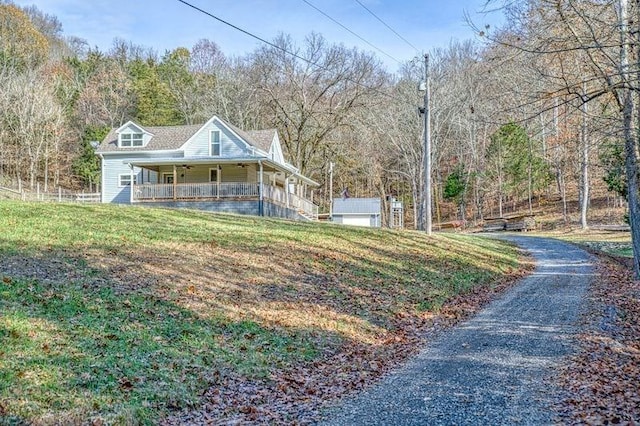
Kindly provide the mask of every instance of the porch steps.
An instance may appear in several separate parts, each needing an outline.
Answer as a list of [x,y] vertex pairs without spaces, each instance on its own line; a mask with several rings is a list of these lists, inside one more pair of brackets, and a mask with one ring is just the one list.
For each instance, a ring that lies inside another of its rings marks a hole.
[[307,213],[303,210],[300,209],[296,211],[300,216],[309,221],[316,221],[318,220]]

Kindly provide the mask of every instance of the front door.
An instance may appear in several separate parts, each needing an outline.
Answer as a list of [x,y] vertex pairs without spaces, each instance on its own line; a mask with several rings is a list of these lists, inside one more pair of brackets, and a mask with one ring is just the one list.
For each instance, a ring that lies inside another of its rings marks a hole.
[[163,173],[163,182],[166,184],[173,184],[174,182],[174,178],[173,173]]

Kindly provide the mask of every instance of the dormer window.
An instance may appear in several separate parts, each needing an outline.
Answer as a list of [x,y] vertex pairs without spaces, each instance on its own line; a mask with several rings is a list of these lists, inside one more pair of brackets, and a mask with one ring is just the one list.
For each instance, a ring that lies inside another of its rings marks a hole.
[[120,136],[120,147],[143,147],[143,133],[121,133]]

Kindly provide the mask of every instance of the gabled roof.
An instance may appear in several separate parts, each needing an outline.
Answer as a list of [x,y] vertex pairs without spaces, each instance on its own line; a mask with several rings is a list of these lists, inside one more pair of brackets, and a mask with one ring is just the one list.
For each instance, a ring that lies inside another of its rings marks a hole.
[[338,198],[333,200],[333,215],[352,214],[381,214],[381,198]]
[[[172,150],[180,148],[180,146],[202,128],[201,124],[197,125],[171,126],[146,126],[142,128],[153,135],[149,142],[146,146],[134,148],[138,151]],[[132,148],[118,148],[118,136],[117,131],[120,129],[112,129],[99,146],[96,152],[114,152],[118,151],[125,152],[130,152]],[[136,127],[140,126],[134,123]]]
[[153,135],[153,134],[143,127],[137,124],[130,120],[121,126],[120,128],[116,129],[116,132],[120,132],[124,129],[128,127],[134,127],[143,132],[148,134]]
[[271,145],[277,132],[277,129],[256,130],[246,131],[239,128],[222,120],[220,120],[239,136],[247,142],[266,153],[270,152]]
[[[132,148],[118,148],[118,131],[130,124],[152,135],[152,137],[147,145],[143,147],[136,147],[134,151],[178,150],[206,124],[171,126],[141,126],[133,122],[129,122],[117,129],[112,129],[97,149],[98,153],[113,152],[131,152]],[[219,120],[249,144],[267,153],[269,152],[273,141],[277,131],[276,129],[245,131],[234,126],[216,117]]]
[[277,129],[270,129],[266,130],[256,130],[247,132],[251,140],[253,141],[252,144],[266,153],[269,153],[272,144],[276,133],[277,133]]

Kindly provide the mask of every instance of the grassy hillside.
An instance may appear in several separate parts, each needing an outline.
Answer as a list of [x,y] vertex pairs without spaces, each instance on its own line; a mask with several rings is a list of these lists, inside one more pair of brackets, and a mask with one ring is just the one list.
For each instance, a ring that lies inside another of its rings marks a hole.
[[630,231],[610,231],[589,229],[587,230],[566,228],[562,230],[539,232],[535,233],[539,235],[567,241],[597,252],[601,252],[618,257],[633,257],[633,252]]
[[178,422],[196,414],[229,419],[302,419],[301,409],[362,386],[413,350],[415,342],[440,323],[464,315],[507,274],[519,269],[517,250],[503,243],[460,235],[425,236],[414,232],[395,232],[182,211],[126,207],[35,204],[4,201],[0,205],[0,422],[79,423],[90,421],[123,424],[154,423],[172,413],[166,422]]

